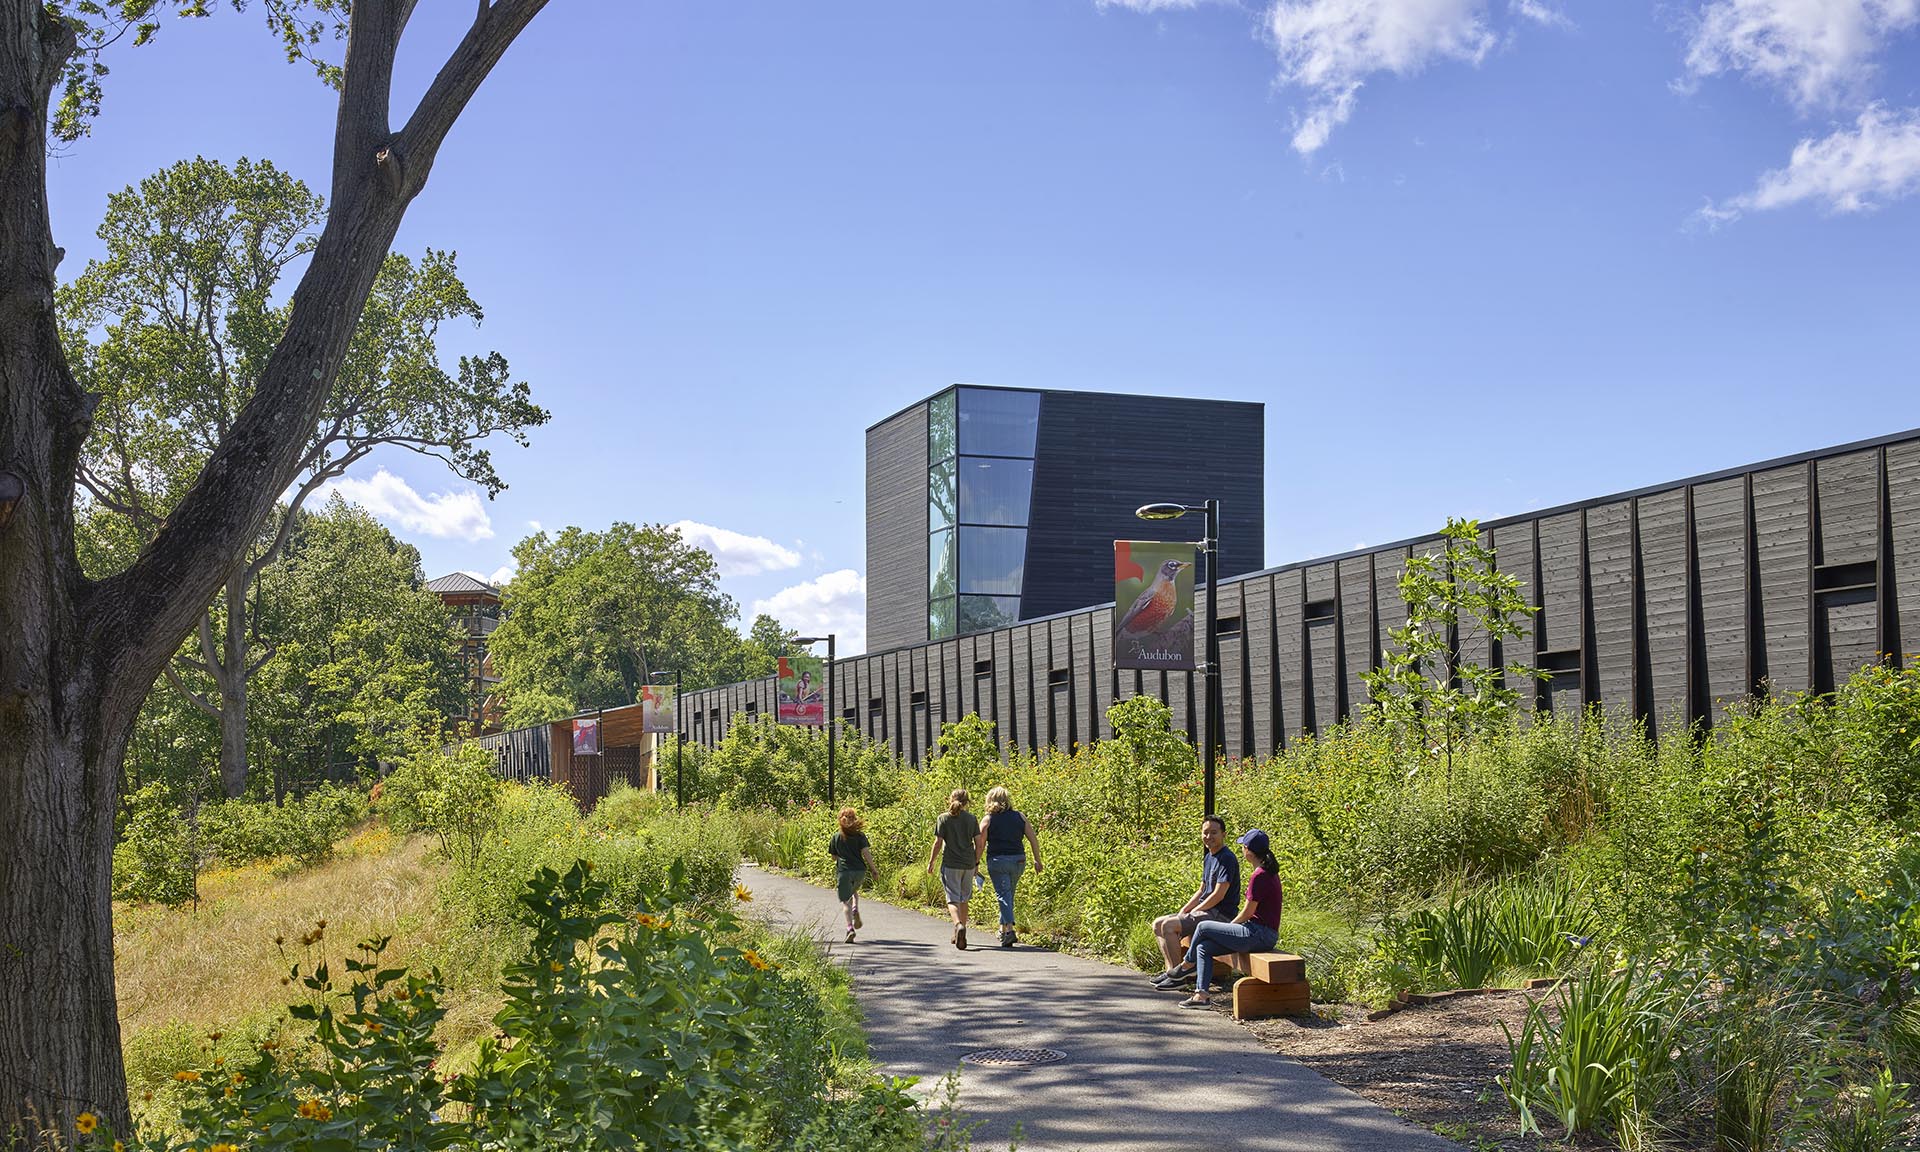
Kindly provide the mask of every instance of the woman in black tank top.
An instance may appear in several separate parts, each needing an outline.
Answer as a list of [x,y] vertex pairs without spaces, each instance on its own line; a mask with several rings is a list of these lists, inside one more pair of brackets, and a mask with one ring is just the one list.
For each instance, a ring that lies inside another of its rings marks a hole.
[[1010,794],[1004,786],[996,786],[988,792],[986,800],[987,816],[982,828],[986,838],[986,867],[998,900],[1000,919],[1000,940],[1002,948],[1011,948],[1015,941],[1014,893],[1017,883],[1026,866],[1025,846],[1032,845],[1035,874],[1043,873],[1037,834],[1022,814],[1012,808]]

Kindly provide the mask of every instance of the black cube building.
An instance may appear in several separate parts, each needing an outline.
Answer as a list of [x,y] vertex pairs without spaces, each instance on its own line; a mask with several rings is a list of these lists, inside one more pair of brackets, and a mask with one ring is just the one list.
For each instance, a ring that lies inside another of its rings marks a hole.
[[1134,509],[1149,502],[1222,500],[1221,577],[1256,571],[1264,566],[1264,405],[1258,403],[960,385],[914,404],[867,429],[867,619],[869,651],[874,652],[1005,627],[1013,622],[1073,610],[1112,593],[1112,541],[1181,535],[1199,539],[1201,523],[1153,526],[1134,518]]

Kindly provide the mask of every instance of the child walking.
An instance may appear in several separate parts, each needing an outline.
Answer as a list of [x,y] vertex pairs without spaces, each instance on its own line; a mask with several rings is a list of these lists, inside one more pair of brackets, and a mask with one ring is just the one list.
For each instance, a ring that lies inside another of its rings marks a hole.
[[847,923],[846,942],[855,942],[857,931],[862,925],[858,901],[858,890],[871,872],[875,870],[868,840],[863,831],[863,821],[851,806],[841,809],[838,818],[838,830],[829,842],[828,852],[836,860],[836,894],[844,909]]

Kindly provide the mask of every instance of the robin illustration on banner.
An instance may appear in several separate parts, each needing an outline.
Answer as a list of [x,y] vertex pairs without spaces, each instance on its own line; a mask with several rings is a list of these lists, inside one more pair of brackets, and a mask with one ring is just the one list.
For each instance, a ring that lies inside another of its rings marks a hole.
[[1167,670],[1191,670],[1195,668],[1193,605],[1194,548],[1191,544],[1132,541],[1115,542],[1115,611],[1114,650],[1116,667]]

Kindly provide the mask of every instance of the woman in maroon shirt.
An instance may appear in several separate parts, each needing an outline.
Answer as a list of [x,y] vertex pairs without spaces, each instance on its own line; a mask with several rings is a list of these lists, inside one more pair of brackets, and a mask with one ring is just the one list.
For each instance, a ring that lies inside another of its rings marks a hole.
[[1240,912],[1233,922],[1202,922],[1194,928],[1186,966],[1194,973],[1195,991],[1180,1006],[1199,1009],[1209,1005],[1214,958],[1225,953],[1269,951],[1276,945],[1283,903],[1283,891],[1276,859],[1272,854],[1266,832],[1252,828],[1238,839],[1244,857],[1253,868]]

